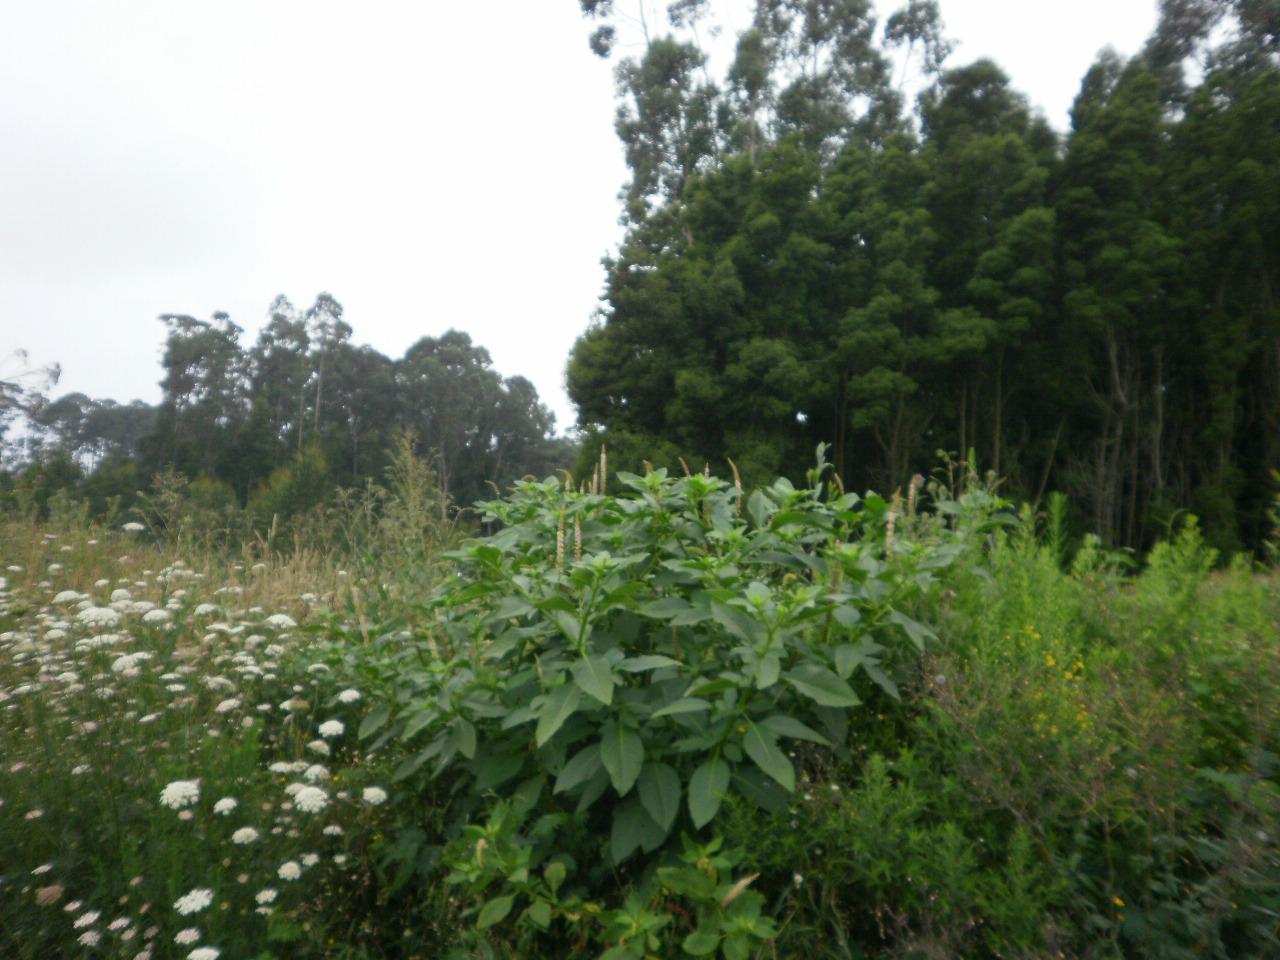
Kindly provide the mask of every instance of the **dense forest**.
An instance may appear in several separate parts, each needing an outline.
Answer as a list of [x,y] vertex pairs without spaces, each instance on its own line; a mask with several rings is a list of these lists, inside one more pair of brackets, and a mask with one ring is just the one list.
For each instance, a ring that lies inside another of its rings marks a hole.
[[580,417],[574,441],[560,439],[529,381],[496,373],[486,352],[459,331],[419,341],[398,361],[353,343],[339,303],[324,294],[306,312],[278,299],[255,344],[246,348],[229,317],[168,316],[161,405],[4,394],[28,413],[26,464],[11,468],[10,489],[25,475],[48,485],[78,483],[97,505],[132,492],[163,466],[210,481],[242,505],[274,484],[304,506],[333,488],[380,475],[392,434],[410,428],[435,458],[444,490],[461,505],[514,478],[571,464],[577,443],[580,474],[605,443],[616,468],[734,463],[748,484],[800,471],[824,441],[845,488],[896,490],[952,454],[1004,478],[1006,493],[1038,502],[1051,490],[1069,495],[1077,528],[1141,549],[1186,511],[1197,514],[1217,547],[1255,549],[1266,534],[1280,456],[1280,13],[1273,0],[1162,0],[1157,30],[1134,58],[1103,52],[1083,78],[1066,135],[1057,134],[992,61],[955,65],[937,2],[912,0],[880,22],[870,0],[761,0],[723,78],[711,76],[709,0],[671,2],[665,23],[635,24],[612,0],[580,0],[597,55],[640,49],[616,63],[619,103],[616,126],[632,176],[622,192],[625,240],[607,260],[603,308],[568,357],[567,388]]
[[[1127,61],[1104,51],[1083,79],[1067,136],[1058,137],[989,60],[952,67],[938,4],[913,0],[878,27],[870,1],[762,0],[723,82],[710,80],[696,27],[712,4],[688,0],[670,5],[673,33],[649,38],[643,54],[617,66],[622,98],[616,125],[633,175],[625,194],[626,240],[608,265],[607,308],[573,350],[568,383],[591,449],[606,439],[617,462],[733,459],[751,481],[798,469],[818,441],[829,441],[846,488],[893,490],[936,464],[938,451],[975,456],[1017,496],[1039,501],[1049,489],[1069,493],[1080,525],[1120,544],[1142,546],[1183,509],[1196,512],[1225,548],[1258,543],[1280,453],[1280,47],[1280,8],[1257,0],[1165,0],[1157,30],[1140,54]],[[618,29],[611,3],[582,0],[583,10],[599,21],[592,46],[606,56]],[[907,67],[923,76],[913,109],[898,81]]]
[[568,442],[554,437],[552,416],[526,378],[496,373],[487,351],[458,330],[416,341],[398,361],[351,341],[353,327],[344,321],[342,305],[323,293],[308,310],[297,310],[285,297],[277,298],[255,343],[246,349],[239,341],[243,330],[222,313],[207,321],[167,314],[161,402],[156,408],[139,402],[125,405],[72,393],[53,400],[12,390],[9,403],[25,407],[29,421],[25,445],[34,458],[21,472],[30,476],[37,499],[67,485],[77,485],[99,511],[115,496],[127,502],[160,471],[168,468],[197,481],[197,495],[209,505],[249,505],[261,521],[285,518],[318,504],[337,487],[350,487],[383,476],[396,436],[408,432],[429,456],[444,495],[463,505],[492,492],[488,485],[548,472],[570,459]]

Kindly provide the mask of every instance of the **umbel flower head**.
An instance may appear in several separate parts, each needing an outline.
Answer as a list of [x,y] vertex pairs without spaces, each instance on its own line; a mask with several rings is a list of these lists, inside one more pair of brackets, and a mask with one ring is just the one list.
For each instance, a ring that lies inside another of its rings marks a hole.
[[161,804],[171,809],[178,810],[195,804],[199,799],[199,786],[198,781],[178,780],[170,783],[163,789],[160,798]]
[[212,890],[205,888],[194,888],[174,903],[174,908],[179,914],[184,916],[201,911],[206,908],[212,903],[213,897]]

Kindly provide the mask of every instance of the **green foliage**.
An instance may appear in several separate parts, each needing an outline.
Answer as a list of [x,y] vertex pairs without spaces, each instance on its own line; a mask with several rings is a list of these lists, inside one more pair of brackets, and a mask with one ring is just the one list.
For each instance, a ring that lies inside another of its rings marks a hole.
[[[897,513],[882,497],[843,494],[821,482],[821,464],[802,489],[783,479],[744,498],[742,490],[710,476],[616,475],[626,492],[615,496],[573,491],[557,480],[521,484],[509,498],[479,507],[502,531],[451,554],[461,571],[442,585],[433,604],[432,660],[390,675],[387,705],[368,716],[359,736],[373,745],[395,743],[414,751],[397,775],[409,782],[444,778],[454,786],[453,816],[470,823],[452,855],[456,881],[469,883],[481,925],[503,938],[535,934],[506,920],[514,905],[561,920],[580,909],[555,902],[541,886],[510,888],[501,878],[540,875],[552,861],[564,863],[566,889],[589,901],[618,902],[617,876],[637,877],[672,860],[679,836],[716,829],[726,797],[740,795],[766,810],[782,810],[804,772],[845,754],[849,723],[864,701],[900,696],[893,675],[922,651],[930,631],[910,613],[930,596],[938,573],[959,554],[961,543],[938,525],[928,541],[892,533]],[[669,935],[691,936],[694,952],[746,955],[737,934],[749,930],[720,917],[690,930],[675,922]],[[492,808],[493,793],[520,798],[510,807]],[[558,924],[547,936],[577,937],[572,925]],[[757,901],[744,894],[737,911]]]
[[[606,443],[629,469],[641,456],[663,465],[735,462],[751,484],[796,468],[816,442],[832,442],[834,464],[847,489],[900,489],[942,450],[978,453],[1017,497],[1039,502],[1050,488],[1071,495],[1070,530],[1138,550],[1149,547],[1179,511],[1193,510],[1220,551],[1258,550],[1266,537],[1269,477],[1280,461],[1280,371],[1274,356],[1280,213],[1273,184],[1280,175],[1280,71],[1266,3],[1162,3],[1158,28],[1143,53],[1127,61],[1105,52],[1084,76],[1068,135],[1059,138],[990,60],[952,66],[938,6],[911,0],[878,30],[871,3],[759,2],[722,82],[707,70],[697,25],[709,9],[671,5],[669,36],[645,31],[638,44],[614,43],[627,18],[607,22],[608,47],[643,50],[619,62],[620,134],[632,175],[627,191],[627,235],[607,267],[605,310],[574,346],[568,369],[568,390],[593,444]],[[923,87],[912,118],[889,79],[889,49],[923,55]],[[611,18],[611,4],[591,4],[592,18]]]

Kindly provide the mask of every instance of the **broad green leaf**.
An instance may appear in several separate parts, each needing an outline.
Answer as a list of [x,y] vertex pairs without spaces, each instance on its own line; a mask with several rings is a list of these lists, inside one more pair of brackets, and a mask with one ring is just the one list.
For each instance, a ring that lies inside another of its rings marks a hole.
[[873,661],[868,661],[863,664],[863,671],[891,697],[896,700],[901,700],[900,693],[894,681],[886,675],[877,663]]
[[[557,609],[546,610],[547,614],[571,642],[576,645],[585,641],[586,637],[582,635],[584,629],[582,621],[572,614],[566,611]],[[589,626],[586,633],[589,635]]]
[[863,657],[859,649],[852,644],[846,643],[836,647],[833,654],[833,659],[837,674],[843,679],[847,680],[862,661]]
[[537,900],[526,909],[525,916],[536,926],[541,929],[547,929],[550,924],[552,915],[551,906],[546,900]]
[[572,665],[571,670],[574,681],[581,690],[606,705],[611,705],[615,683],[611,668],[602,656],[579,659]]
[[618,805],[615,809],[610,838],[610,854],[615,863],[621,863],[637,849],[653,850],[658,847],[666,837],[667,831],[654,822],[637,799],[633,797]]
[[554,689],[547,696],[540,710],[535,737],[536,744],[540,747],[556,733],[567,719],[577,710],[580,703],[581,694],[577,686],[567,683]]
[[777,510],[776,506],[761,490],[757,489],[749,496],[747,506],[748,511],[756,528],[764,528],[768,523],[769,519]]
[[689,785],[688,806],[695,827],[702,828],[714,818],[728,789],[730,778],[730,769],[728,763],[720,757],[714,757],[701,764],[692,774]]
[[566,877],[567,869],[564,863],[560,861],[552,861],[544,870],[544,877],[553,895],[556,893]]
[[761,721],[761,725],[779,736],[795,739],[805,740],[825,745],[830,747],[830,741],[819,733],[801,722],[790,716],[782,714],[775,714]]
[[680,780],[676,771],[670,766],[664,763],[649,763],[644,768],[638,782],[638,793],[640,800],[650,817],[666,831],[670,830],[679,811],[680,795]]
[[460,717],[455,720],[452,729],[452,733],[454,744],[461,755],[468,759],[472,759],[476,756],[477,734],[474,725],[467,719]]
[[695,682],[684,693],[685,698],[711,695],[732,689],[737,685],[730,680],[722,677]]
[[581,750],[565,764],[556,780],[553,793],[562,793],[573,789],[589,780],[602,767],[599,744],[594,743]]
[[686,613],[694,609],[689,602],[679,597],[665,597],[642,604],[637,611],[644,616],[659,619],[669,619],[679,614]]
[[718,948],[720,943],[720,934],[717,930],[700,927],[688,935],[682,943],[682,947],[685,953],[691,956],[712,956]]
[[741,609],[718,602],[712,602],[712,615],[716,622],[725,628],[730,634],[747,643],[753,643],[763,633],[760,625]]
[[748,722],[748,728],[742,742],[743,748],[749,758],[766,774],[774,779],[789,792],[794,790],[795,774],[792,764],[778,746],[775,734],[760,725]]
[[387,706],[383,705],[377,707],[364,717],[359,726],[357,733],[358,739],[363,740],[367,739],[379,730],[388,720],[391,714],[390,710]]
[[600,757],[619,796],[625,796],[633,787],[644,763],[644,748],[642,740],[635,731],[613,719],[605,725],[600,746]]
[[668,667],[677,667],[681,666],[680,662],[669,657],[660,655],[644,655],[624,659],[618,665],[618,669],[627,672],[640,672]]
[[693,697],[685,697],[677,700],[651,713],[652,718],[703,711],[710,709],[711,703],[704,699]]
[[763,691],[777,682],[781,671],[781,664],[777,655],[768,654],[758,660],[755,667],[755,686]]
[[936,639],[934,633],[924,625],[894,609],[888,616],[888,621],[902,627],[921,654],[925,649],[926,641]]
[[514,595],[508,595],[500,600],[493,610],[493,616],[498,619],[509,619],[523,616],[531,612],[533,608],[526,600]]
[[401,741],[409,740],[432,722],[438,716],[434,710],[419,710],[411,715],[399,737]]
[[846,605],[842,605],[837,607],[832,611],[834,619],[841,625],[849,629],[855,628],[861,621],[861,612],[855,607]]
[[476,778],[473,788],[478,791],[485,791],[501,785],[519,774],[523,766],[526,752],[522,750],[518,752],[484,752],[472,762],[471,768]]
[[785,678],[797,691],[824,706],[848,707],[857,706],[860,702],[850,686],[833,672],[815,664],[801,664],[786,674]]
[[485,929],[502,921],[510,912],[514,904],[514,894],[495,898],[487,902],[480,911],[477,923],[478,928]]

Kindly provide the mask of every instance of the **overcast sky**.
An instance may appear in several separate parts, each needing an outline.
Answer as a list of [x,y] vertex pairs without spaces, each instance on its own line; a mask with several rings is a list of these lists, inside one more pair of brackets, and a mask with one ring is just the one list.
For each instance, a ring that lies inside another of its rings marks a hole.
[[[74,391],[122,400],[158,401],[163,330],[158,314],[229,312],[251,344],[271,298],[282,292],[303,308],[324,290],[343,303],[356,340],[396,357],[418,338],[456,327],[490,350],[499,372],[530,377],[564,429],[575,420],[562,385],[567,352],[596,309],[604,275],[599,260],[619,239],[617,194],[627,175],[613,130],[612,68],[589,53],[585,23],[572,0],[499,0],[341,3],[318,0],[85,0],[77,2],[0,1],[0,377],[16,372],[12,351],[26,347],[34,363],[62,363],[60,393]],[[1155,25],[1155,0],[941,0],[948,33],[960,43],[949,66],[991,56],[1060,131],[1084,72],[1102,47],[1135,53]],[[732,31],[748,25],[747,0],[713,0]]]

